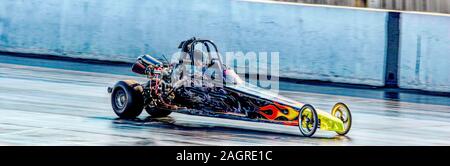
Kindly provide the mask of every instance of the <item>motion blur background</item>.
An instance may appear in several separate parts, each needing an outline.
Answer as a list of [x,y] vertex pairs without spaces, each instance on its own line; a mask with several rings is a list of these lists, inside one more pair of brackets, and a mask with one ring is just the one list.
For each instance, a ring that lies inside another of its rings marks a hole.
[[275,0],[278,1],[292,2],[305,3],[318,4],[335,5],[340,6],[363,7],[385,9],[401,10],[408,11],[420,11],[429,12],[446,13],[450,13],[450,0]]
[[[242,145],[450,145],[450,17],[448,0],[367,0],[304,1],[300,3],[254,0],[0,0],[0,145]],[[135,79],[143,82],[146,78],[134,76],[129,69],[137,57],[145,53],[160,58],[163,54],[169,57],[175,53],[180,42],[194,36],[213,40],[222,52],[279,52],[280,94],[327,112],[337,102],[344,102],[350,106],[354,121],[348,137],[338,137],[335,133],[319,132],[315,138],[301,138],[297,127],[286,128],[259,123],[203,117],[172,113],[168,119],[156,120],[143,114],[136,120],[117,119],[111,108],[110,97],[106,89],[118,80]],[[345,7],[341,6],[371,7],[402,10],[392,10]]]
[[[445,13],[401,12],[386,10],[368,10],[364,8],[352,8],[317,5],[305,5],[301,3],[282,3],[274,1],[216,0],[149,0],[143,1],[125,0],[119,1],[97,0],[30,0],[26,1],[0,0],[0,51],[34,55],[38,57],[45,55],[126,62],[131,64],[137,56],[147,53],[157,57],[164,55],[169,57],[176,52],[179,42],[195,36],[210,39],[217,43],[222,53],[227,51],[238,52],[263,51],[280,53],[280,66],[279,77],[298,80],[309,80],[380,87],[390,87],[444,93],[450,93],[450,43],[450,15]],[[450,5],[447,0],[433,1],[379,1],[380,8],[396,8],[398,4],[405,4],[406,9],[413,5],[415,9],[447,11]],[[351,6],[372,6],[376,1],[306,1],[310,3],[339,4],[346,2]]]

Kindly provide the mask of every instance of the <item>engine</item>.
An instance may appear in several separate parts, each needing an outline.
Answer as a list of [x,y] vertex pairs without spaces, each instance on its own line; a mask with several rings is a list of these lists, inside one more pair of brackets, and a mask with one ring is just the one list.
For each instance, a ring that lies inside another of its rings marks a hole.
[[132,71],[135,73],[147,76],[148,82],[142,84],[144,91],[144,100],[145,104],[151,107],[171,107],[170,100],[174,97],[170,95],[171,90],[170,81],[168,78],[170,75],[170,67],[164,64],[160,61],[153,57],[149,55],[143,55],[138,57],[136,61],[132,67]]
[[163,63],[155,58],[150,56],[151,55],[142,55],[144,56],[140,56],[135,63],[134,63],[132,67],[132,71],[138,74],[144,75],[155,74],[150,72],[154,71],[153,72],[159,68],[161,68],[163,67]]

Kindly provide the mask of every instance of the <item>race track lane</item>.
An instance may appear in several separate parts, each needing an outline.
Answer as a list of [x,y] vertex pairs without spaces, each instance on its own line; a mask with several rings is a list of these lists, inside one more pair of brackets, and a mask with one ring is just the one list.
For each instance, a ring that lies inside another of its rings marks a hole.
[[[122,120],[118,119],[111,109],[109,95],[106,91],[107,86],[114,84],[117,80],[130,79],[144,79],[140,77],[42,67],[30,66],[19,64],[4,63],[0,62],[0,145],[450,145],[450,106],[445,104],[428,104],[424,102],[408,102],[359,97],[297,91],[281,91],[282,94],[302,102],[313,104],[316,108],[328,111],[338,101],[347,103],[352,111],[354,123],[352,129],[347,137],[342,137],[330,132],[318,132],[315,138],[302,138],[297,128],[250,122],[194,116],[173,113],[170,117],[157,120],[148,118],[145,112],[136,121]],[[428,96],[420,96],[426,101]]]

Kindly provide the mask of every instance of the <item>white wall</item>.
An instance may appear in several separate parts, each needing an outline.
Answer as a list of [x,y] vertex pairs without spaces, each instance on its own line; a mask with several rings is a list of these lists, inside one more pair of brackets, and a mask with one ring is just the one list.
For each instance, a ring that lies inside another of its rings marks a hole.
[[327,80],[328,81],[375,85],[383,85],[384,80],[383,76],[385,53],[385,41],[386,13],[379,12],[332,8],[312,7],[297,5],[269,4],[246,2],[240,2],[232,5],[232,35],[233,41],[229,43],[228,48],[247,51],[258,50],[280,52],[280,75],[293,78]]
[[400,57],[399,86],[403,88],[407,88],[427,90],[433,91],[450,92],[450,16],[437,16],[418,14],[403,13],[401,16],[401,40]]
[[0,0],[0,28],[2,32],[0,38],[0,49],[19,52],[40,53],[64,56],[131,61],[137,56],[146,52],[170,55],[175,52],[179,42],[193,36],[197,36],[214,40],[223,51],[258,51],[280,52],[281,61],[280,75],[286,77],[383,86],[386,12],[369,11],[280,4],[271,4],[230,0],[168,0],[162,1],[124,0],[120,1],[100,0],[36,0],[22,1]]
[[107,59],[127,61],[132,62],[138,55],[149,52],[156,53],[173,54],[180,41],[195,36],[217,39],[222,43],[226,43],[226,37],[229,32],[225,28],[229,22],[229,0],[222,0],[218,1],[212,0],[205,1],[201,0],[153,0],[123,0],[119,1],[103,0],[32,0],[24,1],[0,0],[0,26],[2,25],[3,32],[0,37],[0,50],[8,50],[20,52],[27,52],[100,59]]

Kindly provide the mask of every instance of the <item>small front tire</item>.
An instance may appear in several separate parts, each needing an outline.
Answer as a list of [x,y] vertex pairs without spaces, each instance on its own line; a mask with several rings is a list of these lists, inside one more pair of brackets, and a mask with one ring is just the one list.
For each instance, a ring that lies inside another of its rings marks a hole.
[[300,109],[298,120],[299,120],[299,129],[303,136],[307,137],[311,137],[315,133],[319,126],[319,121],[318,117],[317,112],[312,105],[306,104]]
[[352,123],[352,116],[350,110],[345,103],[336,103],[332,109],[331,113],[332,115],[333,116],[341,120],[344,124],[344,131],[342,132],[336,132],[337,134],[342,135],[346,135],[350,130]]

